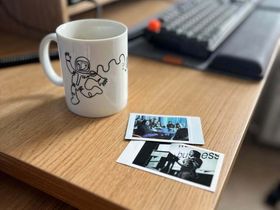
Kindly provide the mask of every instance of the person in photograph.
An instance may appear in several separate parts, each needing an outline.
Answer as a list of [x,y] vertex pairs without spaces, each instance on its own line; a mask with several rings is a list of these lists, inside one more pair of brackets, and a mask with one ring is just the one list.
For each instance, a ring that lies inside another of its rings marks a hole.
[[161,122],[160,121],[156,121],[154,125],[153,123],[152,130],[156,132],[160,132],[162,129]]
[[182,126],[180,123],[176,123],[175,126],[176,131],[177,130],[183,127]]
[[150,129],[152,129],[154,124],[154,123],[152,119],[147,120],[150,122],[148,124],[150,125],[148,125]]
[[151,122],[151,126],[153,129],[156,125],[158,121],[156,117],[155,117],[153,118],[152,118]]
[[138,126],[137,124],[137,129],[134,130],[134,134],[141,137],[149,137],[155,133],[150,127],[150,121],[148,120],[143,120]]
[[139,115],[138,115],[135,120],[134,127],[134,129],[137,129],[139,125],[140,126],[142,123],[142,121]]
[[175,128],[175,125],[170,121],[168,121],[167,128],[171,130]]
[[203,162],[201,158],[200,159],[201,153],[195,150],[191,150],[188,155],[185,159],[181,161],[179,159],[177,162],[181,167],[181,169],[177,175],[179,177],[186,180],[194,181],[198,179],[199,177],[197,173],[196,172],[197,169],[200,168]]
[[173,140],[181,140],[188,141],[189,139],[188,132],[188,128],[178,128],[173,138]]

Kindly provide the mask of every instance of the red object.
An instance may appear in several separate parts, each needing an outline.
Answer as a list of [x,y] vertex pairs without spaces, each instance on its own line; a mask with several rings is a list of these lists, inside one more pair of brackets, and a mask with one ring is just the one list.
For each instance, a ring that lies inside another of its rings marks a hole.
[[148,30],[152,32],[156,32],[156,33],[160,32],[161,27],[161,23],[158,19],[154,19],[150,21],[148,25]]
[[175,56],[168,54],[167,54],[163,56],[162,59],[163,61],[169,63],[179,65],[183,65],[183,59],[181,57]]

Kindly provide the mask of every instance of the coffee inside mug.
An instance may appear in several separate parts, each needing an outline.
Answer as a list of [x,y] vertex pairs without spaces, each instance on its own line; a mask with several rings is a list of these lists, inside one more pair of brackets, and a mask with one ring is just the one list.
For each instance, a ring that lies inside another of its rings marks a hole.
[[86,19],[84,20],[80,20],[71,22],[64,24],[63,24],[56,29],[56,33],[64,38],[82,40],[97,40],[114,38],[126,32],[126,26],[118,22],[99,19],[89,20],[91,19]]

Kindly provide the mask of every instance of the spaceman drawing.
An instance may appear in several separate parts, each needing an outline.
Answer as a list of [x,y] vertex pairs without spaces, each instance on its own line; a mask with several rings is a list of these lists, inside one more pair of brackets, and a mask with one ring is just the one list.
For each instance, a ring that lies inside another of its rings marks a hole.
[[103,94],[103,90],[101,88],[101,87],[106,85],[107,81],[107,78],[105,78],[99,75],[97,71],[90,70],[90,63],[88,59],[86,57],[80,56],[76,58],[74,64],[74,68],[71,62],[71,57],[70,55],[67,51],[65,54],[66,64],[67,68],[72,75],[72,79],[71,92],[72,96],[71,98],[71,102],[74,106],[80,103],[80,100],[78,96],[78,92],[79,92],[84,96],[87,98],[91,98],[99,94]]

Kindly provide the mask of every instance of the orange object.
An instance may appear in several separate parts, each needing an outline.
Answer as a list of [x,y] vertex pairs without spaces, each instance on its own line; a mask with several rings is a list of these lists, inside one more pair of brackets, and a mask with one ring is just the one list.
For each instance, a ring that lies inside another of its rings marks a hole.
[[148,30],[152,32],[156,32],[156,33],[160,32],[161,27],[161,23],[158,19],[154,19],[150,21],[148,25]]
[[163,56],[162,59],[163,61],[169,63],[178,65],[182,65],[183,63],[183,59],[177,56],[169,55],[171,54],[167,54]]

